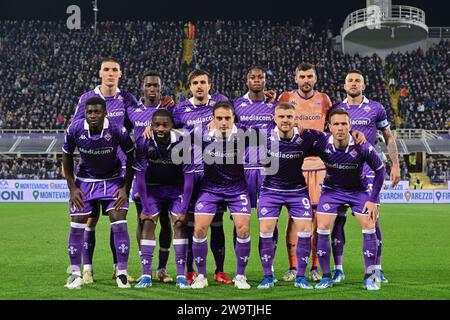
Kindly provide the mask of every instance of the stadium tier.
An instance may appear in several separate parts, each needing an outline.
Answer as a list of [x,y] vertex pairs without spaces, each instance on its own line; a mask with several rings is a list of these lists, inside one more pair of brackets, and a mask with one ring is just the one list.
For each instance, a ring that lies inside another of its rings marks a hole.
[[[319,79],[317,89],[328,94],[334,103],[344,99],[343,80],[347,70],[359,67],[366,75],[366,95],[384,104],[393,128],[420,128],[432,130],[448,130],[450,118],[448,90],[448,81],[445,76],[448,65],[448,41],[443,41],[426,52],[418,51],[405,54],[391,54],[384,61],[375,54],[371,57],[365,57],[345,55],[333,45],[331,30],[327,29],[318,34],[313,32],[312,21],[303,21],[299,25],[261,21],[200,21],[196,23],[197,33],[190,63],[182,63],[183,49],[183,22],[102,22],[99,26],[99,36],[95,36],[87,27],[77,31],[68,31],[61,23],[42,21],[0,21],[0,56],[4,66],[0,71],[0,128],[23,129],[64,129],[69,122],[81,93],[88,91],[98,84],[98,63],[102,57],[113,55],[123,63],[123,75],[119,87],[140,97],[140,83],[142,74],[149,69],[161,71],[163,78],[163,94],[175,96],[185,82],[187,73],[195,67],[206,69],[213,74],[214,90],[234,99],[245,92],[245,70],[252,65],[259,64],[267,69],[268,87],[279,92],[294,89],[293,72],[300,61],[312,62],[316,66]],[[393,86],[388,89],[391,77]]]

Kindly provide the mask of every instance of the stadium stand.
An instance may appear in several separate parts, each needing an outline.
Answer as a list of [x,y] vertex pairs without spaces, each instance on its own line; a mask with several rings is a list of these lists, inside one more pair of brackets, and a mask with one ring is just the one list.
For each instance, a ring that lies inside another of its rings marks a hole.
[[448,87],[448,78],[449,58],[448,53],[450,49],[448,41],[441,41],[439,44],[425,52],[420,49],[416,51],[404,54],[392,54],[386,57],[387,66],[389,72],[394,78],[397,85],[395,89],[399,91],[399,105],[398,103],[399,114],[403,122],[399,128],[405,128],[433,130],[448,130],[450,127],[450,113]]
[[61,170],[61,158],[49,156],[34,156],[32,157],[5,159],[0,160],[0,179],[62,179]]
[[63,23],[50,21],[0,21],[0,59],[2,63],[0,70],[0,128],[31,129],[62,129],[66,127],[81,94],[95,87],[99,82],[98,76],[99,62],[103,57],[112,55],[122,61],[123,79],[120,86],[121,90],[129,90],[138,94],[142,74],[149,69],[161,70],[164,81],[163,94],[170,94],[175,91],[176,81],[179,77],[179,70],[182,47],[182,22],[102,22],[99,26],[99,35],[94,35],[88,27],[75,31],[68,30]]

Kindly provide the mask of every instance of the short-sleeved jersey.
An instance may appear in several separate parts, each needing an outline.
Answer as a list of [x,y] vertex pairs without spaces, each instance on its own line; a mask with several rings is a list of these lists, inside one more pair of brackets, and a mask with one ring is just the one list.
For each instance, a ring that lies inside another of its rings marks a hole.
[[146,170],[146,179],[147,185],[155,186],[166,185],[183,185],[184,177],[182,164],[174,164],[172,160],[172,151],[182,139],[181,136],[172,131],[171,134],[171,139],[169,144],[159,144],[153,139],[146,139],[142,137],[139,137],[136,142],[136,154],[133,168],[138,171]]
[[126,129],[112,124],[105,118],[101,133],[91,136],[88,123],[84,120],[76,120],[67,128],[65,136],[65,141],[62,149],[64,153],[73,154],[76,147],[80,153],[80,160],[76,174],[77,178],[85,179],[102,180],[108,179],[116,177],[120,177],[122,164],[117,155],[118,148],[120,147],[124,154],[128,154],[134,151],[134,145]]
[[[295,117],[296,122],[306,129],[313,129],[324,132],[326,117],[332,105],[331,101],[327,94],[316,91],[314,91],[313,97],[307,98],[302,97],[297,90],[289,92],[284,92],[279,99],[280,102],[289,102],[294,105],[296,114]],[[323,163],[318,157],[312,157],[305,159],[302,169],[306,171],[311,170],[317,170],[325,168]]]
[[[276,103],[270,103],[267,98],[262,101],[252,101],[249,97],[248,93],[242,97],[235,100],[233,104],[234,106],[236,118],[236,122],[243,125],[248,128],[255,128],[262,129],[263,127],[267,127],[273,124],[273,117]],[[259,148],[258,146],[248,146],[246,150],[244,168],[262,168],[260,157]]]
[[[351,119],[352,129],[360,131],[365,135],[367,141],[371,144],[375,146],[377,135],[377,129],[382,131],[390,127],[387,117],[385,108],[381,103],[368,99],[364,96],[363,101],[360,105],[349,105],[347,99],[346,99],[341,103],[333,105],[332,109],[336,108],[340,108],[348,111]],[[373,177],[373,172],[366,164],[364,173]]]
[[141,137],[147,126],[151,124],[152,117],[154,112],[160,108],[160,104],[156,106],[146,106],[140,101],[139,105],[131,106],[127,109],[127,117],[130,122],[133,129],[133,136],[136,141]]
[[192,98],[179,103],[173,108],[173,113],[175,128],[183,128],[191,131],[195,125],[200,125],[208,124],[212,119],[212,108],[216,103],[220,101],[225,101],[229,99],[221,94],[208,95],[208,101],[204,104],[198,105],[194,105],[194,99]]
[[104,97],[100,90],[100,86],[98,86],[93,90],[89,91],[83,94],[80,98],[73,117],[71,121],[74,121],[85,118],[85,103],[89,98],[94,97],[99,97],[105,100],[106,102],[107,117],[111,124],[122,127],[124,126],[131,131],[130,124],[126,119],[126,111],[129,106],[134,106],[138,105],[138,101],[131,93],[127,92],[122,92],[118,88],[115,95],[111,97]]
[[[120,127],[124,127],[131,132],[131,125],[126,116],[128,106],[136,106],[138,103],[137,99],[130,93],[117,90],[115,95],[111,97],[104,97],[100,90],[100,86],[97,86],[94,90],[88,91],[81,96],[71,122],[82,119],[85,119],[85,102],[92,97],[99,97],[105,100],[106,103],[107,117],[111,124]],[[123,166],[125,166],[126,158],[120,149],[119,151],[119,156]]]
[[[229,100],[224,95],[216,94],[208,97],[208,101],[204,104],[200,105],[194,105],[194,100],[195,99],[191,98],[180,103],[175,106],[173,110],[173,115],[175,128],[183,128],[189,131],[192,131],[196,125],[201,127],[208,124],[212,119],[213,116],[212,109],[216,102]],[[203,171],[203,167],[201,159],[201,152],[194,145],[194,160],[198,164],[194,166],[196,171]]]
[[228,138],[219,138],[214,135],[214,131],[208,131],[205,126],[201,129],[194,132],[195,135],[202,135],[202,154],[204,166],[204,175],[201,184],[201,190],[203,191],[228,193],[229,192],[234,194],[237,191],[246,189],[246,183],[243,163],[245,148],[245,142],[239,140],[237,127],[233,125],[233,130]]
[[316,130],[304,130],[300,136],[296,127],[294,127],[294,136],[290,139],[280,139],[278,127],[272,126],[267,137],[267,141],[266,148],[268,160],[277,158],[275,163],[274,160],[267,161],[266,168],[278,164],[278,169],[275,174],[265,174],[262,188],[277,190],[289,191],[300,190],[306,188],[306,182],[301,169],[305,158],[309,156],[313,148],[314,142],[324,135],[324,133]]
[[352,129],[363,132],[367,140],[370,144],[375,145],[377,130],[384,130],[390,127],[387,117],[385,108],[381,103],[368,99],[364,96],[363,101],[360,105],[349,105],[347,99],[340,103],[333,105],[331,110],[337,108],[343,109],[348,111],[351,119]]
[[349,135],[349,145],[344,149],[335,148],[332,135],[328,134],[322,137],[314,144],[313,153],[319,156],[323,161],[327,169],[327,173],[322,187],[349,192],[369,191],[367,178],[363,171],[366,163],[373,171],[377,171],[383,168],[383,164],[373,146],[367,142],[361,145],[355,143],[353,138]]

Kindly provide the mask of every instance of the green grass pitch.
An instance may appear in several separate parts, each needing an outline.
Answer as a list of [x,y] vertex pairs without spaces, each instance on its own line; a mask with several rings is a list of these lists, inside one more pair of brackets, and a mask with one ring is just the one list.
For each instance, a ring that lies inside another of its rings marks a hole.
[[[65,272],[68,265],[67,244],[69,221],[66,204],[12,204],[0,203],[0,268],[2,276],[0,299],[169,299],[195,300],[216,299],[244,300],[249,299],[259,300],[292,299],[304,300],[341,299],[347,300],[410,299],[450,299],[450,205],[383,205],[380,212],[383,235],[383,268],[390,283],[383,285],[381,291],[369,292],[362,289],[363,264],[362,251],[362,236],[355,217],[349,216],[346,227],[347,243],[344,256],[345,281],[328,290],[303,290],[294,288],[293,284],[280,281],[271,290],[257,290],[257,284],[263,275],[258,255],[258,220],[253,216],[251,229],[252,251],[246,274],[253,289],[240,291],[233,287],[215,283],[212,279],[214,260],[210,251],[208,255],[209,288],[201,290],[179,290],[172,284],[164,284],[154,281],[153,287],[146,289],[119,289],[111,278],[112,258],[109,246],[109,225],[107,217],[102,217],[97,227],[97,239],[94,260],[95,284],[85,286],[80,290],[69,290],[63,287],[68,276]],[[128,216],[131,244],[128,272],[137,278],[141,270],[135,236],[136,214],[133,203]],[[286,214],[284,210],[280,220],[281,233],[275,263],[276,274],[279,279],[288,267],[286,255],[284,233]],[[232,247],[232,226],[228,213],[225,220],[226,248],[225,271],[232,275],[235,269],[234,251]],[[174,253],[171,249],[168,268],[170,275],[175,275]]]

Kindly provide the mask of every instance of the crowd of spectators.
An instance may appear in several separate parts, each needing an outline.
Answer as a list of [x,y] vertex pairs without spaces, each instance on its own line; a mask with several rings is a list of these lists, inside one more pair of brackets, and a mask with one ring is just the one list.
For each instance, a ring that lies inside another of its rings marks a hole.
[[435,156],[428,156],[426,160],[426,171],[427,175],[430,179],[432,184],[440,184],[444,183],[450,179],[450,158],[439,157]]
[[44,156],[33,156],[33,157],[6,159],[0,159],[0,179],[62,179],[61,168],[62,161],[60,157],[56,158]]
[[163,93],[172,94],[176,89],[183,42],[183,22],[143,22],[139,21],[115,22],[106,21],[99,24],[97,35],[88,27],[83,27],[79,30],[68,30],[64,22],[46,21],[0,21],[0,59],[2,67],[0,69],[0,128],[47,129],[58,129],[66,127],[82,93],[93,89],[101,81],[98,77],[99,63],[103,57],[112,56],[122,61],[123,76],[119,86],[123,90],[128,90],[139,97],[141,78],[145,71],[151,69],[159,70],[163,78]]
[[450,128],[449,83],[448,77],[450,72],[449,59],[449,55],[450,45],[449,41],[442,41],[424,53],[421,49],[407,53],[390,54],[386,59],[387,67],[391,70],[400,91],[400,95],[398,107],[399,115],[406,120],[402,128],[434,130],[447,130]]

